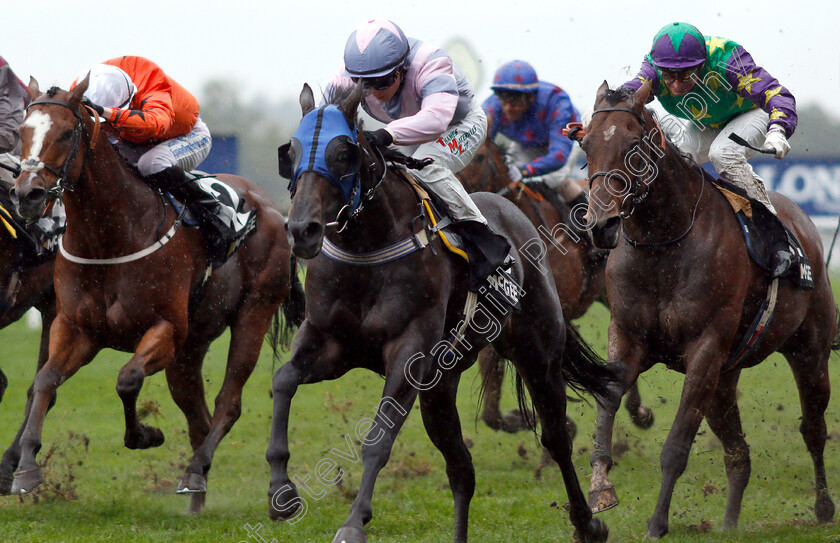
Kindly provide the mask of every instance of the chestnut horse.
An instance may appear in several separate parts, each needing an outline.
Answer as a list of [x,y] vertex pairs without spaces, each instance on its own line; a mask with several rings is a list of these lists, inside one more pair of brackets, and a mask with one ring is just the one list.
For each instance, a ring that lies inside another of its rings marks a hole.
[[[529,390],[542,424],[542,442],[562,470],[576,536],[585,541],[605,541],[607,527],[593,517],[580,488],[572,458],[572,442],[563,425],[566,408],[565,385],[594,392],[604,387],[611,376],[564,318],[553,281],[540,269],[519,258],[510,271],[523,292],[520,310],[504,312],[479,300],[479,311],[464,331],[462,314],[467,298],[467,268],[463,260],[448,253],[440,239],[425,229],[419,233],[418,199],[403,174],[394,171],[358,129],[357,111],[364,92],[361,85],[326,98],[329,104],[317,109],[311,89],[306,84],[299,98],[304,118],[291,143],[280,148],[281,172],[292,178],[300,160],[304,161],[292,187],[292,205],[288,225],[294,255],[309,260],[306,284],[307,316],[295,338],[291,359],[275,372],[272,432],[266,456],[270,465],[269,514],[272,519],[286,519],[298,514],[301,500],[287,470],[290,455],[288,435],[291,400],[300,385],[338,378],[357,366],[384,375],[385,383],[376,421],[362,447],[363,470],[359,491],[346,521],[333,539],[334,543],[366,543],[365,525],[373,516],[371,501],[377,474],[385,466],[398,433],[418,396],[422,418],[428,435],[444,457],[455,504],[454,542],[467,541],[469,505],[475,489],[475,471],[462,434],[455,400],[460,376],[489,341],[512,362]],[[473,198],[493,228],[518,250],[539,233],[511,202],[492,194],[480,194]],[[429,251],[412,241],[425,232],[432,244]],[[373,258],[397,253],[401,258]],[[449,330],[465,333],[449,337]],[[360,260],[372,265],[353,265]]]
[[[606,257],[590,259],[580,237],[569,229],[557,209],[526,184],[511,182],[501,148],[488,138],[469,164],[456,175],[469,193],[485,191],[504,195],[517,205],[539,231],[546,250],[545,255],[552,273],[565,317],[569,319],[580,318],[596,300],[609,308],[604,277]],[[503,417],[499,407],[505,366],[503,361],[493,349],[482,350],[478,359],[479,368],[483,378],[482,420],[492,428],[515,432],[526,428],[525,417],[517,410]],[[626,395],[625,405],[635,425],[644,429],[650,428],[654,419],[653,411],[642,403],[637,383],[633,383]]]
[[[69,92],[54,88],[41,96],[35,79],[30,82],[29,93],[33,100],[21,128],[23,147],[22,173],[16,180],[13,195],[20,215],[33,219],[40,216],[51,199],[63,195],[68,224],[54,268],[58,313],[51,329],[48,360],[35,377],[31,411],[21,439],[21,456],[11,491],[23,494],[43,482],[36,458],[47,408],[56,393],[56,388],[105,348],[135,353],[119,373],[116,389],[124,405],[126,447],[140,449],[162,445],[164,437],[159,429],[139,423],[136,402],[145,378],[164,369],[171,395],[187,419],[193,455],[178,486],[178,493],[192,493],[191,508],[195,512],[203,507],[207,475],[215,450],[241,413],[241,390],[256,365],[263,339],[273,321],[278,324],[278,306],[290,294],[290,253],[281,213],[261,189],[246,179],[228,175],[217,176],[236,190],[248,208],[257,210],[257,230],[222,267],[211,269],[201,232],[180,227],[181,215],[122,160],[81,101],[88,84],[87,77]],[[211,342],[229,327],[231,336],[226,373],[212,416],[205,401],[201,365]]]
[[[827,487],[824,454],[827,433],[824,415],[830,396],[828,357],[837,346],[838,322],[818,230],[800,208],[779,193],[769,193],[780,219],[796,236],[813,266],[813,289],[802,289],[785,277],[775,283],[749,258],[739,224],[726,198],[705,179],[702,170],[666,139],[645,106],[651,91],[647,84],[634,93],[626,89],[610,90],[605,81],[597,93],[594,114],[581,143],[589,164],[591,195],[587,221],[593,223],[592,236],[596,246],[612,249],[605,274],[612,313],[609,330],[609,360],[624,367],[623,382],[612,386],[611,396],[599,403],[590,497],[592,508],[605,509],[618,503],[613,485],[609,480],[613,420],[622,394],[642,372],[659,362],[686,375],[676,418],[661,451],[662,480],[657,503],[647,528],[648,537],[660,537],[668,532],[670,503],[677,479],[684,471],[697,430],[704,417],[722,443],[728,482],[728,493],[723,528],[735,528],[750,473],[750,456],[740,420],[736,390],[741,370],[755,366],[776,351],[786,358],[799,391],[802,414],[800,429],[814,465],[816,497],[815,511],[818,522],[830,522],[835,509]],[[759,312],[759,306],[778,286],[776,308],[759,341],[744,353],[738,348]]]

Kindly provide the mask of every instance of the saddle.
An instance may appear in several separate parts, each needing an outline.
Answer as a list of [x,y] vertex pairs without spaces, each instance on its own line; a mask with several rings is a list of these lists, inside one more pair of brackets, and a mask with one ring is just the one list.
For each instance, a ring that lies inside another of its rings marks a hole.
[[[510,255],[488,255],[488,244],[482,244],[482,237],[493,233],[474,221],[454,221],[444,201],[426,187],[423,181],[402,168],[395,168],[403,179],[411,186],[419,202],[420,213],[416,219],[422,220],[423,228],[426,237],[431,240],[437,234],[448,251],[467,262],[470,270],[470,291],[475,292],[499,309],[503,313],[507,313],[507,308],[520,309],[519,300],[523,292],[511,274],[509,269],[514,260]],[[494,269],[483,269],[475,263],[486,263],[504,260],[504,264]],[[429,243],[429,250],[436,251],[433,244]]]
[[58,247],[58,241],[66,228],[66,216],[63,205],[59,201],[55,201],[44,216],[37,221],[28,222],[16,212],[10,197],[11,186],[0,180],[0,231],[4,231],[16,240],[12,269],[17,272],[22,272],[33,268],[48,260],[54,258]]
[[805,289],[813,288],[811,264],[796,236],[774,215],[761,203],[750,197],[740,188],[729,182],[724,178],[716,179],[704,172],[707,178],[717,190],[721,192],[730,204],[741,227],[750,258],[771,276],[774,254],[780,251],[787,251],[792,255],[791,264],[787,271],[780,276],[789,279],[793,284]]
[[[255,232],[257,217],[256,210],[252,209],[245,211],[244,206],[245,202],[232,188],[214,176],[201,172],[184,172],[179,168],[173,167],[147,178],[153,180],[151,185],[164,191],[179,214],[183,213],[182,221],[185,225],[199,228],[204,237],[212,267],[216,269],[226,262],[236,251],[246,239]],[[160,179],[165,176],[165,185]]]

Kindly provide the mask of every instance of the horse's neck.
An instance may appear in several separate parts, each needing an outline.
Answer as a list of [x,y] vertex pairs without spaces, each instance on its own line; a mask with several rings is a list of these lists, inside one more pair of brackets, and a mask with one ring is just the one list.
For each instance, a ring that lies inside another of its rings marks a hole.
[[358,216],[352,220],[345,231],[335,236],[335,241],[340,247],[357,252],[371,252],[400,241],[411,234],[412,219],[418,215],[419,211],[418,201],[408,183],[398,178],[397,174],[389,172],[371,200],[363,204],[364,208]]
[[658,242],[675,239],[684,233],[692,223],[704,181],[699,168],[683,159],[674,147],[669,146],[662,157],[655,164],[655,176],[649,181],[648,194],[636,207],[631,217],[625,221],[625,229],[632,239],[642,242]]
[[79,230],[72,227],[75,223],[87,229],[92,228],[100,235],[122,239],[130,232],[138,232],[138,224],[155,204],[156,200],[155,194],[138,175],[128,167],[110,144],[102,138],[95,149],[89,151],[79,178],[72,185],[72,190],[65,191],[64,200],[68,217],[68,233]]

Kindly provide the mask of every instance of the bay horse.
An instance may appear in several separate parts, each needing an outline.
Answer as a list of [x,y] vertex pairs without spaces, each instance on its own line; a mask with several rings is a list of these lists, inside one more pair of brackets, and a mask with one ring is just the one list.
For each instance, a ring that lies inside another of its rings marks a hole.
[[[546,250],[545,257],[551,270],[565,318],[578,319],[597,301],[609,309],[604,276],[607,258],[589,259],[584,242],[567,225],[564,219],[555,207],[525,183],[511,181],[502,151],[494,141],[487,139],[471,161],[457,176],[468,192],[493,192],[506,196],[527,216],[538,230]],[[502,417],[499,405],[505,368],[504,361],[491,347],[479,353],[478,364],[483,380],[482,419],[490,428],[514,432],[526,429],[525,416],[516,410]],[[653,410],[643,405],[638,389],[638,384],[634,382],[626,394],[625,406],[634,424],[641,429],[650,429],[654,420]]]
[[836,511],[827,487],[824,454],[827,433],[824,415],[830,396],[828,358],[838,346],[836,309],[823,256],[822,242],[814,225],[798,206],[780,194],[769,193],[780,219],[796,236],[813,266],[813,290],[802,289],[784,277],[778,281],[776,309],[757,344],[742,357],[737,349],[759,313],[759,307],[775,287],[766,272],[750,260],[737,219],[727,199],[706,180],[700,168],[665,138],[646,105],[651,89],[645,84],[634,93],[624,88],[611,91],[605,81],[597,93],[593,117],[580,144],[588,159],[592,196],[586,220],[594,224],[591,233],[596,246],[612,249],[605,273],[612,314],[609,329],[609,361],[623,366],[623,380],[611,386],[611,394],[599,403],[589,504],[595,509],[606,509],[618,503],[614,487],[609,478],[613,421],[622,393],[640,374],[659,362],[686,375],[677,414],[660,455],[662,478],[657,504],[647,527],[648,537],[660,537],[668,533],[670,504],[677,479],[684,471],[697,430],[704,417],[723,445],[728,484],[727,501],[722,527],[735,528],[752,466],[740,419],[736,388],[742,370],[757,365],[775,351],[781,353],[790,365],[799,392],[802,413],[801,432],[814,464],[816,497],[815,512],[818,522],[829,522]]
[[[274,406],[271,437],[266,456],[270,465],[269,514],[272,519],[289,519],[300,512],[301,498],[287,471],[290,456],[288,434],[291,401],[299,386],[337,378],[354,368],[365,368],[385,377],[384,387],[375,422],[362,446],[363,475],[348,518],[333,538],[334,543],[366,543],[365,526],[373,516],[371,500],[377,475],[386,464],[397,435],[418,396],[424,426],[431,440],[443,455],[455,505],[454,542],[467,541],[469,505],[475,489],[475,470],[461,432],[455,397],[461,373],[474,362],[478,351],[490,342],[513,363],[530,394],[542,423],[542,443],[560,466],[570,504],[570,515],[578,540],[604,541],[608,532],[606,525],[593,518],[579,485],[572,459],[572,442],[563,425],[566,407],[565,384],[596,393],[610,376],[564,318],[554,284],[542,271],[518,258],[510,271],[524,292],[519,311],[503,313],[478,301],[483,316],[470,321],[462,341],[444,342],[448,330],[459,330],[467,293],[466,263],[447,253],[439,237],[428,235],[434,250],[408,251],[399,259],[374,260],[372,255],[392,254],[394,245],[415,239],[419,201],[408,181],[385,161],[380,150],[372,148],[358,125],[357,112],[364,91],[362,86],[339,90],[325,100],[329,103],[317,109],[311,88],[305,84],[300,96],[303,119],[293,141],[279,149],[281,173],[292,180],[292,205],[287,225],[294,255],[308,260],[306,283],[307,315],[295,339],[290,360],[276,371],[273,382]],[[495,195],[484,193],[472,196],[495,231],[505,236],[516,250],[539,233],[512,203]],[[347,263],[360,259],[372,265],[362,266]],[[353,194],[362,195],[356,206]]]
[[[272,347],[278,347],[278,306],[289,296],[292,274],[289,246],[284,233],[285,219],[272,201],[255,183],[233,175],[218,175],[240,195],[248,209],[257,209],[257,231],[219,269],[211,269],[201,232],[179,227],[182,217],[169,202],[124,162],[99,127],[99,118],[80,103],[89,83],[87,77],[70,91],[53,88],[42,95],[34,78],[28,87],[32,101],[20,130],[23,144],[22,174],[16,179],[13,194],[19,214],[32,219],[39,217],[50,199],[63,196],[68,223],[55,264],[57,315],[50,332],[49,358],[35,377],[31,411],[21,439],[21,456],[11,490],[16,493],[29,492],[43,481],[36,459],[47,409],[59,386],[105,347],[134,354],[120,371],[116,388],[124,406],[126,428],[124,442],[129,449],[142,449],[161,445],[165,438],[159,429],[139,423],[136,402],[145,378],[164,369],[172,397],[187,419],[193,454],[176,492],[191,495],[191,511],[203,508],[207,476],[216,448],[240,415],[242,388],[255,367],[265,335],[273,322]],[[211,342],[230,327],[230,342],[226,372],[212,416],[205,401],[201,365]]]
[[[48,258],[32,267],[21,265],[20,258],[19,244],[26,243],[17,232],[12,237],[12,231],[0,224],[0,330],[17,321],[31,308],[37,308],[41,315],[42,324],[37,362],[37,369],[41,368],[47,360],[49,332],[55,313],[55,293],[53,285],[54,257]],[[0,459],[0,495],[10,494],[14,471],[20,456],[20,440],[23,426]],[[31,406],[32,388],[29,388],[24,420],[28,415]],[[4,183],[0,183],[0,190],[7,192],[9,187]],[[5,374],[0,379],[4,390],[6,385]],[[0,200],[5,200],[1,195]]]

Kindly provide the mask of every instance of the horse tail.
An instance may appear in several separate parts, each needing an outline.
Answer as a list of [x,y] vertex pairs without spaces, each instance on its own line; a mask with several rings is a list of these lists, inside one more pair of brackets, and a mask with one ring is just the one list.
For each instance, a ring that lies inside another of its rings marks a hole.
[[834,339],[831,347],[832,351],[836,351],[840,350],[840,309],[835,305],[836,323],[836,327]]
[[[305,317],[305,311],[306,307],[304,291],[298,275],[298,269],[296,257],[293,254],[290,259],[291,264],[290,268],[289,289],[289,295],[282,304],[282,309],[287,321],[291,322],[296,328],[301,325]],[[291,324],[288,324],[289,328],[291,328]]]
[[577,329],[569,320],[564,318],[566,327],[566,339],[562,367],[562,373],[566,385],[578,392],[585,392],[604,397],[608,392],[609,385],[618,379],[618,376],[581,336]]

